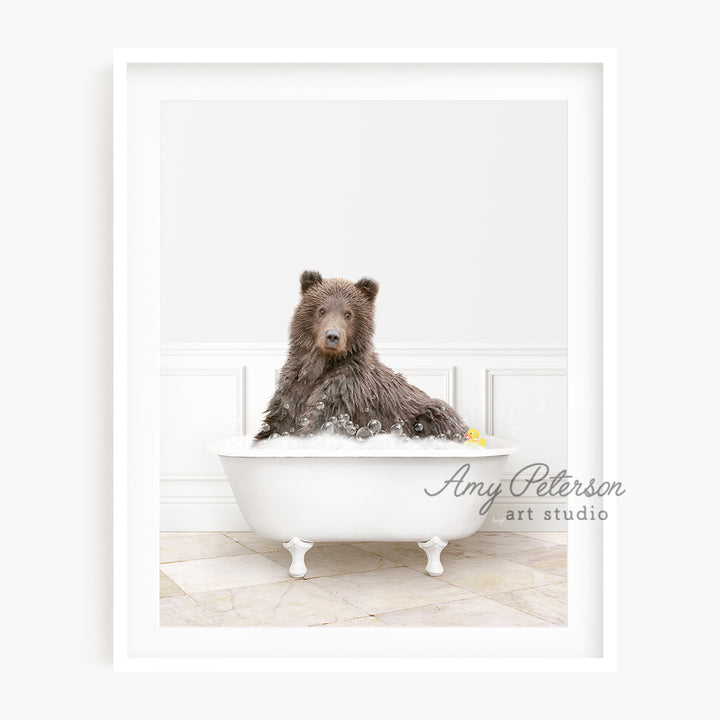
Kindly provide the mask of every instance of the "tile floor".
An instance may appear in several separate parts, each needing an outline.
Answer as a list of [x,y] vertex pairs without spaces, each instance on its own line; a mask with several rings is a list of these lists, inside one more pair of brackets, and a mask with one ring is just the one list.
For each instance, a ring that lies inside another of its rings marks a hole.
[[480,532],[468,538],[450,542],[441,555],[445,571],[441,577],[429,577],[424,571],[426,555],[415,543],[317,543],[305,556],[308,572],[302,580],[289,578],[290,555],[279,541],[264,539],[251,532],[165,532],[160,537],[160,626],[169,626],[491,626],[564,626],[567,614],[566,557],[566,532]]

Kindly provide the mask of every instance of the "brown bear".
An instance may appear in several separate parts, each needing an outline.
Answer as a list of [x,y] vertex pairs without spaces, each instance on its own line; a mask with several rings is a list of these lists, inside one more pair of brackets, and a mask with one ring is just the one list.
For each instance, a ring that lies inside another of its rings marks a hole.
[[266,411],[265,421],[255,440],[286,434],[307,436],[320,432],[337,432],[362,439],[378,432],[385,432],[412,437],[434,436],[462,442],[467,427],[456,411],[442,400],[432,398],[378,360],[373,344],[375,299],[379,289],[377,281],[364,277],[355,283],[342,279],[325,279],[316,271],[304,271],[300,277],[301,297],[290,324],[288,358],[279,375],[276,390]]

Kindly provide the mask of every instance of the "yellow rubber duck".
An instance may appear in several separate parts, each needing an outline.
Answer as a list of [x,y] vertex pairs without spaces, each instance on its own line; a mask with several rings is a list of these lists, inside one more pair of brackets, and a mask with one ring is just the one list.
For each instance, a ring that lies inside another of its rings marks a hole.
[[481,447],[486,447],[486,442],[485,438],[480,438],[479,433],[477,429],[472,428],[464,435],[465,439],[464,445],[468,445],[478,447],[483,446]]

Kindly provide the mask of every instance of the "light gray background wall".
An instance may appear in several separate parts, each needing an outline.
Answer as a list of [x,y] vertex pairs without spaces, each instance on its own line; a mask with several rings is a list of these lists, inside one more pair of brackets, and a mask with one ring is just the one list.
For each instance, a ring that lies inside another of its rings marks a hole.
[[[715,463],[706,453],[686,450],[716,446],[716,409],[718,350],[707,313],[720,305],[710,239],[720,235],[716,168],[720,165],[720,110],[716,89],[720,51],[712,6],[700,0],[664,3],[622,0],[483,3],[467,0],[445,2],[368,0],[354,6],[327,0],[258,3],[212,0],[196,11],[172,1],[44,2],[8,5],[0,29],[0,71],[4,104],[0,182],[5,200],[0,218],[5,263],[0,264],[4,349],[2,356],[3,505],[4,647],[7,656],[5,703],[28,717],[79,715],[109,718],[195,718],[227,713],[228,709],[318,713],[318,705],[296,699],[321,697],[323,707],[339,706],[348,718],[372,715],[386,690],[408,716],[422,718],[447,712],[448,702],[499,716],[556,718],[581,711],[588,720],[611,717],[621,705],[657,714],[700,714],[713,703],[716,644],[706,641],[716,610],[712,550],[716,545],[718,484],[704,483],[686,512],[678,512],[678,478],[707,478]],[[459,673],[312,676],[304,673],[282,676],[166,673],[113,676],[110,666],[112,639],[112,47],[152,47],[617,47],[619,60],[619,255],[620,471],[628,486],[619,517],[620,668],[618,674],[558,673],[467,675]],[[647,452],[667,436],[668,418],[686,419],[661,452]],[[673,581],[660,583],[650,602],[640,584],[669,574]],[[693,527],[693,544],[686,549],[674,527]],[[661,394],[670,377],[683,384],[683,392]],[[693,271],[677,274],[680,258]]]
[[161,109],[161,338],[163,342],[285,341],[291,311],[298,299],[298,274],[307,267],[355,280],[366,273],[380,281],[376,339],[380,342],[497,342],[502,343],[565,342],[567,305],[567,160],[566,103],[557,101],[411,102],[270,101],[266,102],[167,102]]

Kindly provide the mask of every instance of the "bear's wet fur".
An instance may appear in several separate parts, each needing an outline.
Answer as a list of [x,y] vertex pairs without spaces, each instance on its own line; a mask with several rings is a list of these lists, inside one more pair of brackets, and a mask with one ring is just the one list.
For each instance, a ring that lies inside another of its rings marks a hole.
[[377,281],[364,277],[355,283],[342,279],[324,279],[317,271],[304,271],[300,277],[301,297],[290,324],[288,358],[279,375],[276,390],[266,411],[264,428],[254,438],[259,441],[275,434],[291,433],[298,437],[318,433],[324,423],[347,413],[355,426],[363,427],[373,420],[379,420],[385,433],[399,422],[407,436],[443,436],[450,440],[462,441],[467,427],[456,411],[442,400],[434,399],[379,361],[373,346],[375,300],[379,289]]

